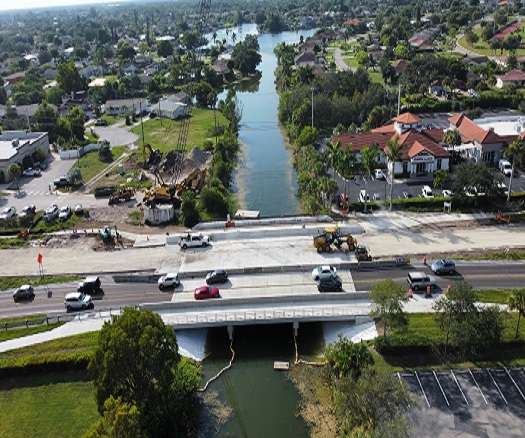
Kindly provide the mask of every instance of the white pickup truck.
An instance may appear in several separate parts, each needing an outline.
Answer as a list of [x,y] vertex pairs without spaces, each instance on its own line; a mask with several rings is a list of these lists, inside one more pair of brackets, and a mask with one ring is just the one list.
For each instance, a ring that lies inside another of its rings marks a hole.
[[180,237],[178,244],[182,249],[186,249],[192,247],[206,247],[209,243],[210,239],[208,235],[198,234],[188,234]]

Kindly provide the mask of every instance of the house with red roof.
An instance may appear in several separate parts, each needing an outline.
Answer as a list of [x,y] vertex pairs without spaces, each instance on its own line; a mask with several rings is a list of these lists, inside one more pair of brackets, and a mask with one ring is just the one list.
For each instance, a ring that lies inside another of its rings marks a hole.
[[525,72],[517,69],[514,69],[502,75],[496,75],[496,87],[501,89],[510,84],[513,83],[518,87],[522,87],[525,83]]
[[439,129],[422,129],[420,116],[406,112],[392,119],[387,124],[368,133],[332,135],[332,144],[340,140],[343,150],[348,149],[356,154],[359,160],[362,148],[376,144],[380,151],[380,162],[385,163],[392,173],[392,163],[388,161],[385,152],[389,140],[395,141],[396,136],[403,147],[401,161],[395,163],[394,175],[404,174],[414,178],[431,176],[435,170],[440,169],[449,170],[451,154],[439,143],[443,141],[443,131]]
[[467,157],[474,159],[477,162],[483,162],[487,164],[492,164],[496,162],[502,157],[504,149],[508,143],[508,138],[504,138],[496,133],[491,129],[484,129],[477,125],[462,113],[459,113],[448,119],[451,129],[455,129],[461,134],[462,144],[461,149],[463,149]]

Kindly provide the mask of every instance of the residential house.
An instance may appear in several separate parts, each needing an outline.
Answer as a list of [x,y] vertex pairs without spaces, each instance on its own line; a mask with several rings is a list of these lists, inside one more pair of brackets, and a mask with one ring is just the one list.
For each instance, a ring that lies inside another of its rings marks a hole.
[[4,78],[4,83],[8,83],[12,85],[20,81],[25,77],[26,73],[23,71],[19,72],[16,72],[5,77]]
[[459,61],[464,64],[470,67],[483,66],[484,66],[489,62],[489,58],[486,56],[478,56],[466,55],[466,56],[460,59]]
[[392,67],[394,68],[395,72],[398,77],[402,75],[406,69],[406,68],[408,64],[406,60],[404,59],[400,59],[391,62]]
[[129,76],[137,74],[140,70],[140,68],[133,64],[130,64],[123,69],[124,74],[127,76]]
[[229,72],[228,64],[228,60],[223,58],[219,58],[211,65],[211,69],[217,73],[221,74],[225,74]]
[[314,52],[312,51],[306,51],[301,53],[294,58],[294,64],[296,67],[307,66],[311,66],[313,67],[316,63],[316,56]]
[[82,90],[76,92],[72,92],[70,96],[64,97],[58,111],[62,115],[67,114],[72,108],[77,107],[87,112],[90,108],[90,103],[88,91]]
[[180,100],[180,96],[172,95],[164,99],[161,99],[155,107],[154,109],[160,117],[168,118],[174,120],[181,118],[188,115],[188,105]]
[[52,81],[56,79],[57,74],[57,70],[55,69],[46,69],[43,73],[44,78],[48,81]]
[[122,99],[108,100],[103,106],[104,111],[108,115],[116,116],[130,113],[134,113],[139,116],[142,111],[149,107],[148,99],[144,98],[138,98],[136,99]]
[[148,76],[152,76],[160,70],[160,64],[156,62],[153,63],[145,67],[144,71],[144,75]]
[[93,64],[79,70],[80,77],[81,76],[88,79],[95,77],[99,77],[104,76],[105,72],[103,67],[99,65],[93,65]]
[[518,87],[522,87],[525,83],[525,72],[517,69],[514,69],[502,75],[496,75],[496,87],[501,89],[507,86],[512,83]]
[[[405,113],[393,119],[387,124],[368,133],[332,135],[332,142],[340,141],[343,149],[348,149],[360,158],[362,149],[367,146],[377,145],[380,152],[379,160],[388,166],[390,172],[397,174],[408,174],[410,178],[431,177],[434,171],[438,169],[449,169],[451,155],[440,143],[444,135],[440,129],[423,130],[421,124],[421,118],[411,113]],[[392,164],[386,158],[385,149],[389,140],[393,140],[397,137],[403,148],[401,160],[395,164],[396,168],[392,169]]]

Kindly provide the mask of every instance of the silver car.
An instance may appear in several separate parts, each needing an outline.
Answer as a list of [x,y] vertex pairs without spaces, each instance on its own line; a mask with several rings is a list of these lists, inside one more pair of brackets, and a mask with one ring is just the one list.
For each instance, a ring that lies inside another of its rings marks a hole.
[[67,311],[76,310],[84,310],[93,307],[92,298],[90,295],[79,292],[74,292],[66,295],[64,302],[64,305]]

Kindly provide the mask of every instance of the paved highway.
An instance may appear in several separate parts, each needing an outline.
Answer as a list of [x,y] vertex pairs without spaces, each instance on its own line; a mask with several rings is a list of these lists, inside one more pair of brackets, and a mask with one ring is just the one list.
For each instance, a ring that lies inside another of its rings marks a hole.
[[[180,286],[173,291],[159,291],[156,284],[148,283],[115,283],[110,276],[102,278],[103,294],[94,294],[94,305],[97,310],[149,303],[156,303],[168,301],[179,303],[194,301],[193,289],[206,283],[203,278],[183,278]],[[309,271],[297,272],[239,275],[232,275],[227,283],[218,285],[223,299],[233,299],[250,297],[315,294],[319,293]],[[525,279],[524,263],[478,262],[457,262],[458,275],[438,277],[438,286],[443,290],[455,281],[466,280],[476,288],[482,289],[486,288],[505,289],[522,287]],[[38,314],[55,314],[64,313],[63,300],[67,293],[76,290],[76,283],[64,283],[50,286],[52,297],[48,297],[45,289],[40,286],[36,287],[36,298],[31,302],[14,303],[11,295],[12,291],[4,291],[0,293],[0,314],[5,318]],[[355,270],[343,270],[339,272],[345,292],[350,293],[369,290],[375,282],[388,278],[393,279],[396,283],[406,286],[406,275],[409,269],[423,270],[431,274],[430,268],[419,265],[401,268]]]

